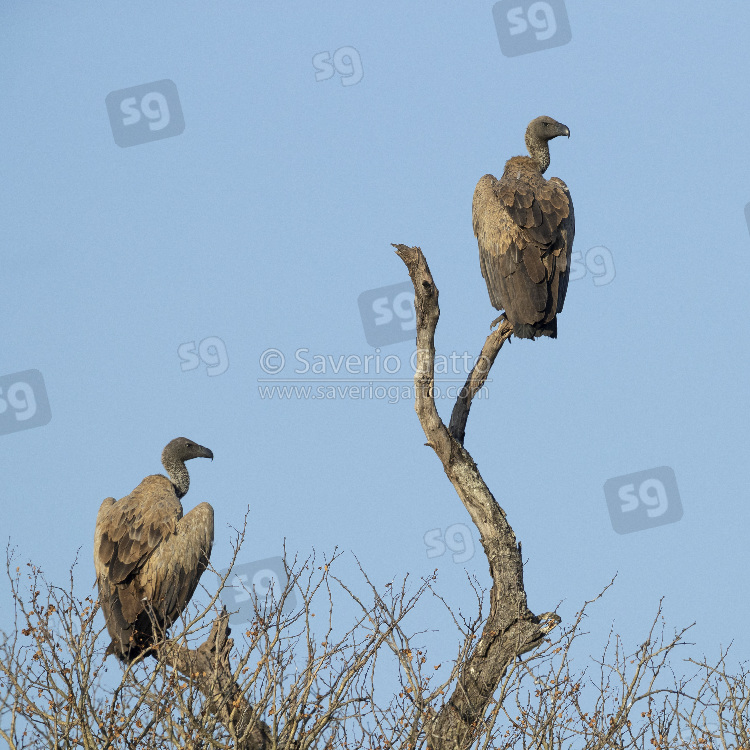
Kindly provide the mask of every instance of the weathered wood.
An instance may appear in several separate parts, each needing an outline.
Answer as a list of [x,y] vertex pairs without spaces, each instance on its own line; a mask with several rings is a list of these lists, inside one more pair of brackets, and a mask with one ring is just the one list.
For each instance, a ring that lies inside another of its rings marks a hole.
[[230,663],[230,654],[233,647],[226,608],[222,608],[222,612],[215,619],[207,640],[196,649],[190,649],[167,640],[159,650],[158,656],[165,664],[181,673],[188,681],[199,689],[206,699],[206,709],[224,725],[235,743],[236,750],[265,750],[271,746],[271,731],[267,724],[258,719],[254,719],[253,706],[247,701],[241,688],[234,678]]
[[497,328],[489,335],[471,372],[464,387],[459,394],[453,409],[449,426],[449,431],[462,446],[465,438],[465,429],[472,401],[477,392],[484,386],[496,358],[503,344],[509,339],[513,332],[513,325],[505,318]]
[[470,376],[463,406],[456,404],[454,434],[446,428],[438,413],[433,396],[435,355],[434,336],[439,316],[438,291],[421,248],[394,245],[407,268],[415,289],[415,306],[417,322],[417,357],[415,377],[415,408],[429,445],[438,456],[448,477],[479,531],[493,583],[490,593],[490,612],[478,642],[462,668],[456,689],[425,729],[431,750],[461,750],[469,747],[494,693],[512,660],[541,644],[545,636],[561,619],[552,612],[537,617],[529,610],[523,583],[523,565],[520,547],[503,510],[490,492],[470,454],[454,435],[459,434],[462,440],[471,399],[483,382],[500,347],[510,334],[503,324],[489,337],[482,350],[488,365]]

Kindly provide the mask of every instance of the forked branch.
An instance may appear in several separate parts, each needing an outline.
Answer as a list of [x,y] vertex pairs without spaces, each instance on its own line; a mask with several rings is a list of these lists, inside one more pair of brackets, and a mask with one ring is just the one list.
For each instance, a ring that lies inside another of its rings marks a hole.
[[479,530],[481,542],[488,560],[493,583],[490,594],[490,613],[475,648],[463,665],[456,689],[427,729],[428,746],[436,750],[458,750],[469,747],[486,713],[493,695],[510,665],[518,656],[539,646],[546,635],[561,620],[555,613],[546,613],[538,617],[529,610],[523,583],[523,566],[520,547],[502,509],[483,480],[471,456],[462,445],[466,421],[473,396],[485,381],[499,349],[511,334],[504,322],[488,339],[463,392],[454,408],[451,430],[446,427],[438,413],[433,396],[435,355],[434,336],[439,316],[438,291],[421,248],[394,245],[407,268],[415,290],[415,305],[417,325],[417,354],[415,378],[415,408],[430,447],[435,451],[448,477]]

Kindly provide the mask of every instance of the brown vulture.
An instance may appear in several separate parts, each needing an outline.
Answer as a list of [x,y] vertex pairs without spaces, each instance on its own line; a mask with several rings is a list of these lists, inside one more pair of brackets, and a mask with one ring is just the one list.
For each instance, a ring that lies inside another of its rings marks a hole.
[[163,450],[161,460],[169,476],[149,475],[127,496],[117,501],[110,497],[104,500],[97,515],[94,545],[94,560],[101,606],[112,641],[107,651],[128,664],[164,637],[166,631],[182,613],[191,598],[208,563],[214,536],[214,518],[212,506],[203,502],[184,516],[180,499],[187,493],[190,479],[184,462],[197,457],[214,458],[210,450],[181,436],[171,441]]
[[533,120],[527,127],[525,140],[530,156],[517,156],[508,160],[500,181],[489,173],[480,179],[475,189],[472,208],[474,233],[478,241],[481,271],[487,285],[491,303],[497,309],[503,311],[518,338],[557,337],[556,315],[563,310],[570,270],[570,259],[575,229],[572,199],[565,183],[555,176],[547,180],[543,176],[550,163],[548,141],[560,135],[570,136],[569,128],[549,117],[542,116]]

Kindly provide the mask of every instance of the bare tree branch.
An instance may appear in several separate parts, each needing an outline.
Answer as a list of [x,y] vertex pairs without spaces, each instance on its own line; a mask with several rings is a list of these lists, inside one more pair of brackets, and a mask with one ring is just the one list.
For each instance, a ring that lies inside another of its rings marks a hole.
[[[445,472],[477,527],[488,560],[493,583],[490,595],[490,613],[473,652],[463,665],[457,686],[447,703],[441,708],[428,730],[428,745],[436,750],[459,750],[469,747],[492,698],[508,668],[518,656],[539,646],[546,635],[561,619],[552,612],[538,617],[529,610],[523,583],[523,566],[520,547],[502,509],[483,480],[470,454],[446,427],[438,414],[433,395],[435,354],[434,337],[439,317],[438,291],[421,248],[394,245],[407,268],[415,290],[415,305],[417,321],[417,365],[415,374],[416,410],[428,442],[442,463]],[[482,372],[472,372],[463,405],[454,408],[456,434],[462,437],[471,401],[473,384],[487,378],[492,361],[508,336],[505,326],[501,325],[489,338],[483,350],[487,360],[480,359]]]
[[[421,249],[397,246],[414,283],[418,346],[415,408],[428,441],[478,529],[492,578],[486,619],[488,591],[470,574],[478,610],[466,618],[435,590],[436,573],[421,580],[415,590],[410,575],[379,590],[360,566],[366,585],[364,594],[331,570],[341,553],[288,562],[284,553],[285,580],[260,595],[250,582],[244,589],[253,611],[240,610],[242,643],[231,640],[227,611],[218,602],[236,561],[247,523],[237,532],[230,569],[182,615],[183,632],[159,643],[153,659],[143,656],[122,670],[106,659],[96,601],[74,595],[72,568],[69,587],[54,586],[30,561],[21,569],[9,548],[5,565],[12,596],[12,631],[0,634],[0,737],[11,750],[74,747],[90,750],[173,750],[349,750],[557,750],[578,746],[593,750],[750,748],[750,670],[745,662],[733,674],[724,651],[716,665],[694,660],[695,675],[675,677],[669,657],[683,643],[684,630],[668,633],[660,608],[646,637],[632,648],[612,628],[601,657],[582,669],[573,667],[572,648],[580,636],[589,601],[553,641],[546,636],[561,620],[554,612],[536,616],[527,608],[520,543],[463,444],[469,410],[510,330],[504,322],[489,336],[453,410],[450,429],[441,421],[434,400],[435,331],[439,317],[438,293]],[[445,606],[460,636],[454,653],[428,656],[423,631],[408,630],[409,618],[428,590]],[[334,616],[334,600],[340,596],[355,606],[343,623]]]
[[[90,597],[79,601],[70,590],[50,584],[39,569],[29,563],[24,570],[8,563],[16,627],[0,639],[0,739],[12,750],[78,747],[88,750],[174,750],[222,750],[265,747],[276,750],[427,750],[434,745],[435,725],[452,706],[444,698],[457,688],[464,694],[473,689],[465,673],[477,662],[476,636],[482,627],[485,590],[475,587],[479,614],[468,620],[451,612],[449,604],[434,590],[435,574],[422,580],[415,591],[409,576],[387,584],[382,594],[362,569],[367,588],[364,595],[328,571],[335,557],[318,566],[312,555],[299,566],[296,560],[287,569],[288,580],[280,594],[255,597],[242,642],[232,647],[224,611],[215,618],[207,640],[191,631],[161,645],[158,660],[141,659],[122,671],[103,655],[107,635],[93,623],[99,610]],[[717,663],[690,660],[698,672],[677,678],[667,658],[683,641],[684,630],[668,634],[660,608],[644,639],[628,649],[613,629],[594,667],[575,668],[572,655],[574,642],[580,655],[583,622],[591,600],[555,640],[546,639],[522,660],[511,661],[465,746],[477,750],[556,750],[580,746],[592,750],[703,750],[749,748],[750,671],[745,663],[732,671],[726,651]],[[407,631],[406,620],[428,590],[446,605],[462,637],[453,658],[431,659],[421,642],[422,632]],[[354,617],[339,628],[333,617],[333,583],[358,607]],[[280,602],[293,590],[303,605],[285,614]],[[447,675],[435,661],[450,663]],[[27,578],[26,595],[18,586]]]
[[462,446],[464,444],[466,424],[471,406],[472,400],[485,383],[496,358],[503,344],[509,339],[513,332],[512,326],[507,320],[503,320],[498,327],[488,337],[467,380],[465,385],[459,394],[453,409],[448,430]]
[[267,724],[256,718],[253,707],[247,700],[240,685],[236,682],[230,662],[230,654],[235,643],[229,636],[231,631],[228,622],[229,615],[223,607],[221,612],[214,621],[209,635],[205,642],[195,649],[189,649],[170,640],[164,642],[159,652],[159,658],[190,680],[206,698],[206,710],[218,718],[230,734],[238,750],[264,750],[271,745],[271,731]]

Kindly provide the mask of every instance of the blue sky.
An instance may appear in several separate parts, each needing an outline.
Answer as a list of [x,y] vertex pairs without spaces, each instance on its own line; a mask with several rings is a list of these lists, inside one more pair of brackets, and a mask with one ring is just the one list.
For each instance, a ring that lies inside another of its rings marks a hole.
[[[240,3],[5,3],[0,11],[3,200],[0,204],[3,327],[0,378],[31,370],[42,372],[51,414],[49,423],[11,432],[13,406],[1,414],[0,491],[4,533],[20,554],[61,579],[80,547],[82,591],[94,578],[91,549],[95,515],[103,497],[124,497],[145,475],[160,471],[159,454],[168,440],[183,434],[213,449],[214,463],[193,461],[186,510],[207,499],[216,511],[215,566],[228,563],[232,531],[250,506],[251,530],[242,563],[277,556],[282,549],[354,552],[376,582],[439,570],[439,592],[464,607],[472,604],[464,570],[490,583],[476,530],[472,559],[455,563],[450,552],[430,557],[425,535],[470,528],[470,521],[422,434],[411,400],[261,398],[262,354],[272,348],[286,356],[285,378],[305,386],[296,352],[334,362],[373,354],[357,304],[360,294],[408,280],[390,242],[421,245],[440,290],[439,354],[477,355],[496,313],[489,303],[471,225],[471,198],[477,180],[523,150],[523,132],[530,119],[545,113],[568,125],[572,138],[553,141],[550,171],[567,182],[576,205],[576,249],[592,266],[570,285],[557,340],[520,341],[502,349],[485,399],[473,407],[465,442],[523,544],[530,607],[539,613],[561,605],[566,618],[618,573],[618,580],[589,622],[603,641],[610,622],[635,643],[664,595],[667,620],[678,627],[697,621],[692,637],[707,654],[734,639],[737,655],[747,654],[745,575],[750,563],[746,534],[748,416],[746,299],[748,246],[747,53],[748,4],[556,1],[549,7],[568,16],[572,40],[543,49],[526,29],[524,54],[504,54],[493,19],[492,3],[339,3],[297,7]],[[673,469],[684,514],[679,521],[626,534],[613,531],[603,490],[606,480],[665,466]],[[164,80],[173,81],[184,120],[183,132],[125,147],[117,145],[105,100],[124,101],[133,88],[142,134],[152,115],[159,126],[158,99],[141,97]],[[411,340],[381,346],[404,365],[384,385],[410,379]],[[327,385],[368,385],[373,377],[330,372]],[[615,273],[609,283],[595,284],[601,248]],[[206,341],[204,363],[179,356]],[[355,560],[348,554],[341,571],[355,578]],[[213,356],[223,372],[208,375]]]

